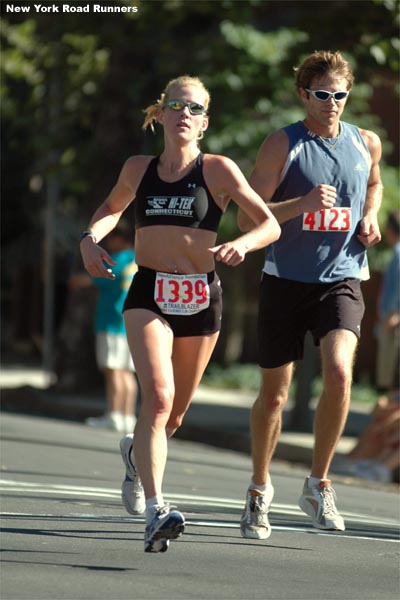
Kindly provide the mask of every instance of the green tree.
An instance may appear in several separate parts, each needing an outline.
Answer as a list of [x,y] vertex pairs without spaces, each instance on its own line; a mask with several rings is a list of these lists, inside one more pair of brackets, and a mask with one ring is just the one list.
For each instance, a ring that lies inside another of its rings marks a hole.
[[[56,251],[72,263],[79,264],[76,237],[94,209],[110,190],[126,157],[135,153],[157,153],[161,146],[161,129],[155,134],[141,132],[142,108],[155,100],[168,80],[184,72],[201,76],[212,93],[210,127],[201,148],[205,151],[225,153],[237,161],[248,176],[263,138],[272,131],[302,116],[301,106],[293,88],[293,67],[310,51],[326,47],[343,50],[354,65],[357,78],[345,118],[379,133],[384,143],[386,165],[382,168],[385,186],[385,207],[397,203],[397,167],[398,143],[396,133],[398,53],[398,1],[337,1],[192,0],[116,0],[115,5],[138,5],[138,13],[106,14],[12,14],[3,12],[1,28],[2,47],[1,80],[3,151],[2,157],[3,181],[3,289],[12,282],[11,263],[15,272],[28,259],[41,265],[43,231],[45,224],[49,180],[56,178],[60,196],[55,208]],[[245,267],[222,273],[225,289],[225,328],[215,357],[226,364],[242,358],[244,347],[248,357],[254,349],[254,317],[262,252],[249,257]],[[235,209],[231,208],[223,219],[221,239],[237,234]],[[81,304],[82,323],[90,327],[91,313]],[[77,341],[82,327],[74,328]],[[75,6],[86,6],[88,2],[75,2]],[[6,304],[12,301],[7,294],[3,297]],[[72,335],[72,327],[67,327],[67,337]],[[379,265],[379,247],[375,253]]]

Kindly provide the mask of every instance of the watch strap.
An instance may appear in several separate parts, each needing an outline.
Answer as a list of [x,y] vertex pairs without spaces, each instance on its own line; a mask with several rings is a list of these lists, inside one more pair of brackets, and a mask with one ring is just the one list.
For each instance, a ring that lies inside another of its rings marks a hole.
[[96,245],[97,241],[92,231],[88,230],[84,230],[80,235],[79,241],[81,242],[84,238],[88,236],[92,237],[93,240]]

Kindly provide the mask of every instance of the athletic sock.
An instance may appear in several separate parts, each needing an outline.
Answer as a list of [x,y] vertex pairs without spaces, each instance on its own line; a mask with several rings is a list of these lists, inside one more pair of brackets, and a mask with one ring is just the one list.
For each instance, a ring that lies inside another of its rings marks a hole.
[[325,478],[321,478],[309,476],[307,479],[307,484],[308,488],[310,488],[319,485],[321,481],[329,481],[329,480]]
[[252,490],[256,490],[260,491],[263,495],[266,493],[267,489],[271,484],[271,481],[269,475],[268,478],[267,483],[262,485],[254,483],[254,482],[252,479],[248,489]]
[[163,506],[164,506],[164,500],[162,495],[160,496],[155,496],[150,498],[146,500],[146,523],[149,524],[153,518],[156,512]]

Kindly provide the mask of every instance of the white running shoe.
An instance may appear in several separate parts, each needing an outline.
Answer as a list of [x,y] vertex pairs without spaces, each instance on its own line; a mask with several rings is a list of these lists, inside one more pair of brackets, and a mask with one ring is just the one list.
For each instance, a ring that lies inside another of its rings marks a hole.
[[100,429],[106,429],[116,431],[120,433],[125,433],[125,419],[123,415],[118,413],[114,413],[108,414],[109,413],[96,417],[90,417],[85,420],[85,423],[90,427]]
[[255,489],[248,489],[246,496],[246,501],[240,524],[240,528],[242,537],[254,539],[266,539],[270,537],[271,533],[271,527],[269,521],[268,516],[274,493],[274,489],[272,484],[268,484],[265,494]]
[[149,525],[146,526],[144,541],[144,552],[166,552],[169,546],[169,541],[177,538],[182,535],[184,528],[185,520],[183,515],[178,510],[173,510],[167,505],[160,508],[155,514]]
[[122,484],[121,493],[122,500],[127,511],[131,514],[135,515],[145,513],[145,497],[140,478],[132,461],[130,456],[133,440],[133,434],[129,434],[120,440],[120,448],[121,454],[126,470],[125,479]]
[[299,500],[299,506],[304,512],[312,518],[313,526],[319,529],[345,531],[345,526],[344,520],[337,510],[335,503],[337,497],[330,480],[325,480],[310,488],[308,486],[308,478],[306,478],[302,494]]

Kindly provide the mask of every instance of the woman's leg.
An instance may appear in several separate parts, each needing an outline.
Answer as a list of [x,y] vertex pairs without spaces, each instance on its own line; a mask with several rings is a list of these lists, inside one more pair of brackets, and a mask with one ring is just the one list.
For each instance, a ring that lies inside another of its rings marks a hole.
[[167,437],[171,437],[182,422],[183,418],[189,407],[190,403],[203,375],[214,349],[220,332],[216,332],[208,335],[201,336],[183,337],[175,338],[173,344],[172,360],[175,388],[175,392],[172,409],[167,425]]
[[145,493],[146,499],[162,495],[162,483],[167,455],[167,438],[165,429],[171,413],[175,391],[172,360],[173,334],[167,323],[162,319],[150,311],[143,309],[133,309],[125,311],[124,316],[128,341],[141,388],[141,409],[135,429],[134,446],[135,464],[139,473]]

